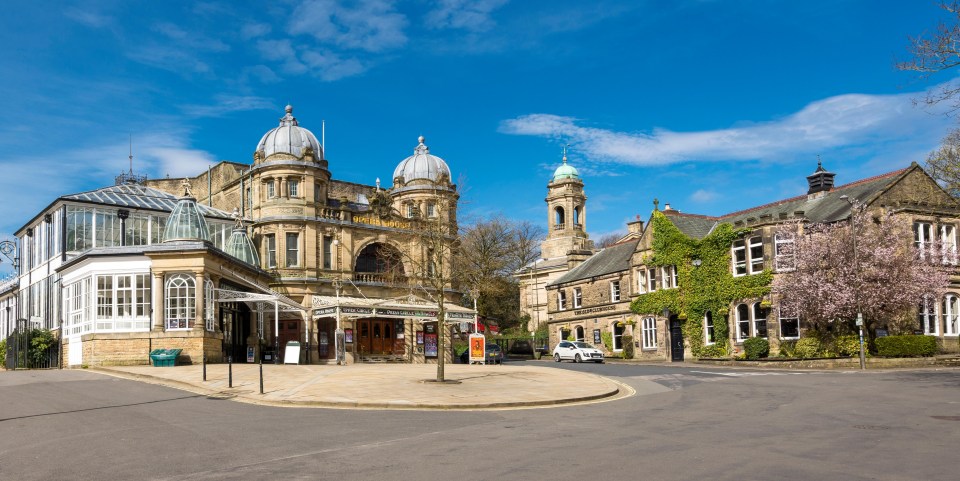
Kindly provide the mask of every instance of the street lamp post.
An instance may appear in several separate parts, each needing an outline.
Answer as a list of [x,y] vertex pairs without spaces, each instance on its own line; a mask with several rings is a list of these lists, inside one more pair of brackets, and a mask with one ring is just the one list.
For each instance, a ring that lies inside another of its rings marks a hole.
[[851,232],[853,251],[855,277],[854,286],[855,301],[857,309],[857,318],[856,322],[859,332],[859,346],[860,350],[859,354],[860,366],[861,370],[865,370],[865,352],[864,347],[863,318],[861,310],[859,283],[859,269],[857,245],[856,243],[857,239],[855,216],[854,207],[858,210],[862,209],[857,200],[851,198],[843,194],[840,198],[850,204],[852,208],[850,215]]

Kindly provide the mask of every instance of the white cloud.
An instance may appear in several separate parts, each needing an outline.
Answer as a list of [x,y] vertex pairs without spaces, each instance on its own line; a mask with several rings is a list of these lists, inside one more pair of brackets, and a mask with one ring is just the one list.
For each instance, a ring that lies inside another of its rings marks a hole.
[[269,33],[272,29],[269,24],[259,23],[251,23],[243,26],[240,31],[242,36],[247,39],[261,37]]
[[334,0],[305,0],[294,9],[288,32],[294,35],[306,34],[323,43],[335,45],[344,48],[375,52],[398,48],[406,44],[408,38],[404,32],[407,22],[406,16],[396,12],[391,2],[380,0],[361,0],[354,2],[341,2]]
[[252,96],[217,95],[215,99],[215,103],[211,105],[186,105],[181,108],[188,115],[195,117],[220,117],[235,112],[254,110],[264,110],[278,107],[272,101],[267,98]]
[[894,95],[846,94],[812,102],[801,110],[783,118],[722,129],[696,132],[678,132],[657,128],[650,133],[634,133],[584,126],[581,120],[571,117],[541,113],[525,115],[501,122],[500,131],[508,134],[536,136],[559,139],[569,143],[591,160],[637,165],[663,165],[686,162],[747,160],[772,161],[788,161],[797,156],[809,156],[826,150],[863,144],[895,144],[899,142],[911,143],[920,137],[936,142],[950,123],[949,119],[914,107],[912,101],[923,93],[907,93]]
[[488,31],[496,25],[490,16],[493,11],[507,3],[508,0],[439,0],[436,7],[427,13],[425,19],[428,27],[437,28],[463,29],[473,31]]
[[72,7],[64,10],[63,15],[70,19],[88,27],[95,28],[101,28],[110,25],[113,21],[112,17],[89,11]]
[[690,195],[690,201],[697,203],[708,203],[714,201],[719,197],[718,193],[713,191],[702,189],[698,189]]

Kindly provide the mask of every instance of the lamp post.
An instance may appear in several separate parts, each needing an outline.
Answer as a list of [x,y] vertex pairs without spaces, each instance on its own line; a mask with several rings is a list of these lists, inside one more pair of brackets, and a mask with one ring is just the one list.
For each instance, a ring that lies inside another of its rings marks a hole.
[[861,310],[859,286],[859,269],[857,245],[856,243],[857,235],[854,209],[862,210],[862,207],[856,199],[851,198],[846,195],[843,195],[839,198],[851,204],[850,222],[853,251],[855,277],[854,282],[854,288],[855,300],[857,311],[857,318],[856,322],[859,332],[859,344],[860,350],[859,357],[861,370],[865,370],[865,356],[863,326],[864,324]]

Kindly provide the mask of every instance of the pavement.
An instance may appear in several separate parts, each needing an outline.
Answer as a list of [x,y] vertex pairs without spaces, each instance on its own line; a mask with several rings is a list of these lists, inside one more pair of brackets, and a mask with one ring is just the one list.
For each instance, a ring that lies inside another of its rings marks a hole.
[[610,379],[592,374],[532,365],[480,365],[446,364],[444,383],[437,383],[437,366],[433,364],[354,364],[345,366],[329,365],[263,365],[263,394],[260,394],[260,370],[258,364],[233,364],[231,388],[227,364],[207,364],[204,382],[202,364],[172,367],[128,366],[97,367],[90,370],[118,377],[171,387],[212,397],[256,404],[292,407],[311,407],[369,409],[431,409],[448,410],[546,407],[620,398],[634,393],[633,389]]

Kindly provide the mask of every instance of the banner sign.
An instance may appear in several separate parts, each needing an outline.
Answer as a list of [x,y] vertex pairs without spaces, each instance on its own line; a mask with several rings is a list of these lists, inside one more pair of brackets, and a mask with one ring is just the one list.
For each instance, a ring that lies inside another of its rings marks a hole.
[[313,315],[316,317],[323,317],[333,315],[337,312],[335,307],[327,307],[329,308],[315,309],[313,311]]

